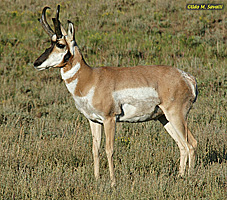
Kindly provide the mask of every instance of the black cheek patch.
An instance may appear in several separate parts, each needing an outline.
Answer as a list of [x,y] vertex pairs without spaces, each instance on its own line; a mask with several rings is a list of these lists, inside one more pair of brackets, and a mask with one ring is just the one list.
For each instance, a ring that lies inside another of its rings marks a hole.
[[69,50],[66,55],[64,57],[64,62],[68,62],[71,56],[71,54]]

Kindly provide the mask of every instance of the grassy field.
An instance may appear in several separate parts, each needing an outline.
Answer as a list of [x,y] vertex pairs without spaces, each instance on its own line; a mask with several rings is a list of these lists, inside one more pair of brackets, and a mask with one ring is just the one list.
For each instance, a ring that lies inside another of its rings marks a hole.
[[136,65],[160,64],[171,65],[190,73],[196,77],[198,82],[199,96],[189,116],[189,126],[198,143],[196,171],[194,175],[178,178],[179,152],[177,145],[157,121],[138,124],[121,123],[117,125],[114,160],[117,180],[117,186],[112,189],[110,185],[107,159],[105,154],[104,145],[105,138],[102,139],[101,162],[101,179],[96,182],[93,173],[92,140],[87,119],[76,110],[73,101],[60,76],[59,70],[53,69],[40,72],[33,69],[33,61],[51,44],[48,37],[37,20],[40,16],[43,7],[48,5],[53,8],[47,12],[50,24],[57,5],[54,0],[1,0],[0,5],[0,146],[0,199],[221,199],[226,199],[227,195],[227,64],[227,3],[224,10],[214,11],[194,11],[186,10],[186,4],[193,1],[149,0],[127,0],[107,1],[77,0],[59,1],[61,8],[60,19],[64,26],[69,18],[76,26],[76,40],[86,60],[90,66],[98,67],[103,66],[121,66],[128,67]]

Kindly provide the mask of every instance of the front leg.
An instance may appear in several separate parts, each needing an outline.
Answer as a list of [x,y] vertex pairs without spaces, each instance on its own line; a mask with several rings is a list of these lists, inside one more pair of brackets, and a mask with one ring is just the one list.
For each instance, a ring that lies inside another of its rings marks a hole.
[[114,169],[113,160],[114,142],[114,138],[116,127],[116,122],[115,117],[108,117],[104,122],[104,127],[106,139],[106,151],[109,167],[110,173],[111,185],[114,186],[116,181],[115,180]]
[[99,177],[99,153],[101,141],[102,126],[101,124],[95,123],[89,120],[91,130],[93,139],[93,149],[92,147],[94,162],[94,170],[95,178],[98,179]]

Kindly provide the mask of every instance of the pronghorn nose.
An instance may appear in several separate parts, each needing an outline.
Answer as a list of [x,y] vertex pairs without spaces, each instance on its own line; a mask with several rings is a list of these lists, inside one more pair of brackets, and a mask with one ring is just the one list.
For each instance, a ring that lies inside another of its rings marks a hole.
[[34,63],[34,67],[38,67],[41,63],[39,59],[37,59]]
[[34,67],[37,67],[43,63],[48,57],[51,53],[54,47],[54,45],[53,43],[51,47],[46,49],[44,53],[38,58],[36,60],[34,63]]

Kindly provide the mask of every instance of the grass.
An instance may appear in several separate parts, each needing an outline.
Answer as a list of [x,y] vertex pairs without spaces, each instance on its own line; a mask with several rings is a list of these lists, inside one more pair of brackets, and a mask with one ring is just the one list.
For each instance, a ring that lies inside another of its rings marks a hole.
[[227,152],[226,148],[227,140],[226,130],[227,124],[227,66],[226,7],[221,11],[186,11],[186,2],[130,0],[109,1],[105,0],[95,1],[60,1],[61,7],[60,17],[64,26],[68,18],[76,25],[76,39],[89,65],[97,67],[106,65],[127,67],[135,65],[161,64],[174,66],[193,74],[198,80],[199,97],[189,115],[189,126],[198,142],[197,160],[196,171],[194,175],[178,178],[179,152],[177,145],[161,126],[158,122],[150,122],[139,124],[122,123],[117,125],[114,160],[117,180],[117,185],[114,189],[110,187],[108,165],[104,148],[105,137],[102,141],[101,160],[101,179],[97,182],[93,176],[92,138],[87,121],[76,109],[68,91],[60,77],[59,71],[52,69],[40,72],[33,69],[33,62],[49,45],[49,39],[36,19],[40,17],[42,8],[46,5],[52,6],[52,10],[48,11],[48,18],[54,15],[56,5],[55,1],[49,0],[40,1],[28,0],[15,1],[1,0],[0,23],[0,139],[0,199],[7,199],[225,199],[227,194],[226,190],[227,164]]

